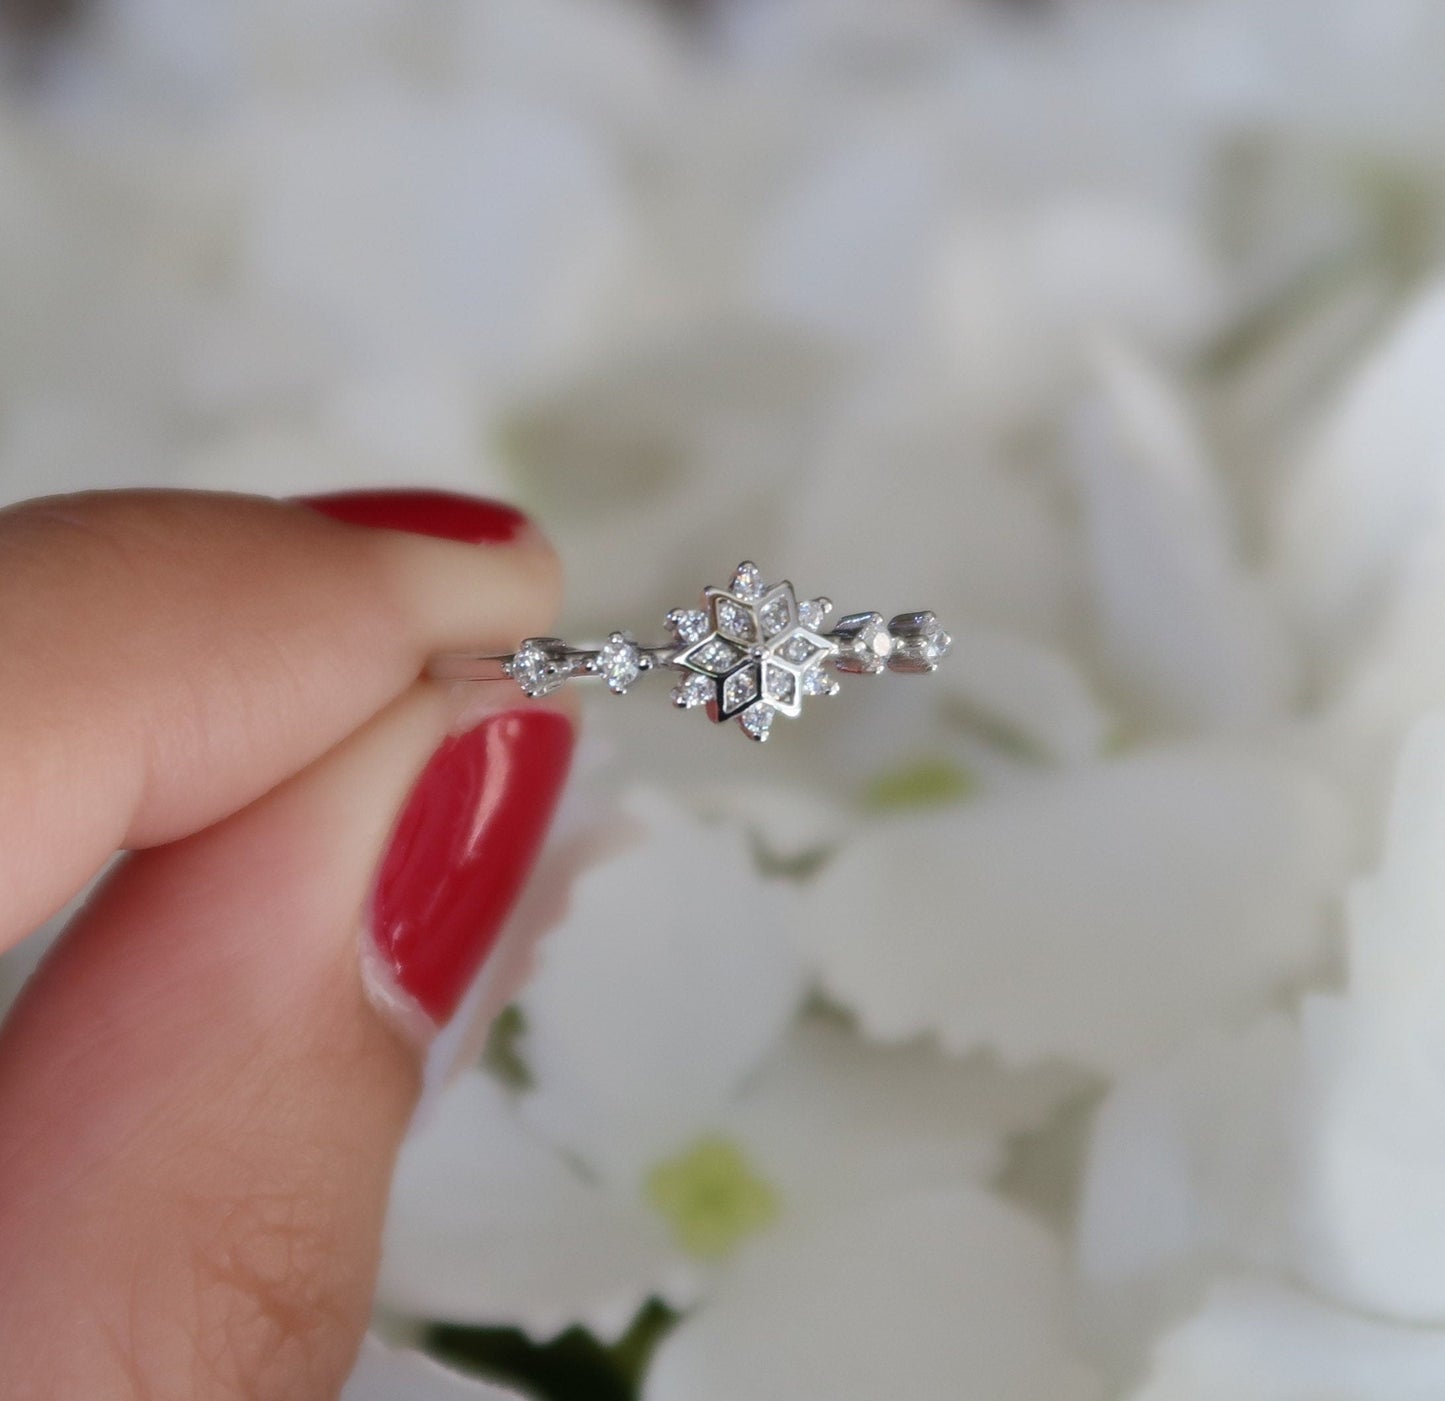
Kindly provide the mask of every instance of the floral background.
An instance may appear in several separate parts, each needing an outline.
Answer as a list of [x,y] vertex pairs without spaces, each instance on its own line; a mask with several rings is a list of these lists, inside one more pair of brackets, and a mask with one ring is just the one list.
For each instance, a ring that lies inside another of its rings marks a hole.
[[[375,1327],[347,1397],[829,1401],[1422,1401],[1445,1394],[1445,280],[1445,13],[1434,0],[759,0],[669,6],[570,0],[106,0],[57,8],[8,0],[0,59],[0,498],[140,482],[287,494],[364,483],[426,482],[517,499],[557,538],[571,579],[568,633],[653,625],[746,557],[849,610],[935,608],[956,650],[931,680],[859,678],[759,747],[645,697],[594,699],[584,771],[551,848],[544,895],[571,890],[530,983],[479,1063],[427,1104],[396,1181]],[[21,978],[34,945],[0,965],[0,1001]]]

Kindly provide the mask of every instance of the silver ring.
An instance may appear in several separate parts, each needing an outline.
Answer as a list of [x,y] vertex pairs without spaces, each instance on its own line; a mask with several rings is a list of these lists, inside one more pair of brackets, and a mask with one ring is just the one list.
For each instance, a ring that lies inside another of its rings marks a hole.
[[703,708],[715,724],[734,719],[752,740],[766,741],[776,716],[799,716],[805,698],[835,695],[840,687],[832,673],[924,673],[934,671],[952,642],[930,611],[901,613],[886,622],[878,612],[849,614],[824,631],[834,604],[822,597],[799,601],[790,581],[767,585],[755,563],[743,562],[727,588],[705,588],[701,608],[672,610],[665,619],[673,640],[665,645],[641,646],[626,632],[614,632],[597,647],[572,646],[555,637],[528,638],[511,654],[446,653],[433,658],[427,670],[432,677],[456,680],[512,680],[531,698],[554,693],[570,679],[598,678],[616,695],[626,694],[644,674],[668,668],[677,675],[671,698],[679,708]]

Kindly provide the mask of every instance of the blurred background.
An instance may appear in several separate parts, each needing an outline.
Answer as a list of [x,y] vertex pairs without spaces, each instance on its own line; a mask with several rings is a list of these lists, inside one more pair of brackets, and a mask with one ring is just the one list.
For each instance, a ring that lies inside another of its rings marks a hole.
[[[532,511],[558,543],[570,580],[563,635],[661,634],[663,616],[748,558],[845,611],[933,608],[956,638],[955,655],[931,681],[859,678],[759,747],[646,698],[590,698],[590,770],[613,802],[634,791],[740,843],[798,967],[740,975],[722,1022],[797,980],[784,1021],[842,1038],[825,1074],[860,1086],[883,1056],[901,1097],[939,1095],[993,1144],[968,1212],[1009,1212],[1044,1242],[960,1235],[958,1298],[1007,1278],[988,1327],[839,1296],[821,1322],[746,1315],[711,1265],[685,1287],[647,1276],[609,1313],[560,1296],[447,1306],[402,1287],[382,1300],[381,1331],[539,1398],[979,1397],[1314,1398],[1294,1363],[1351,1320],[1445,1318],[1445,1299],[1376,1294],[1341,1262],[1391,1236],[1386,1222],[1337,1240],[1354,1179],[1321,1194],[1307,1166],[1356,1121],[1310,1118],[1288,1153],[1272,1139],[1310,998],[1351,999],[1345,891],[1383,850],[1385,809],[1404,737],[1445,695],[1436,655],[1445,575],[1445,308],[1445,8],[1425,0],[0,0],[0,499],[140,483],[286,494],[407,482],[503,496]],[[1280,1384],[1250,1391],[1229,1367],[1236,1330],[1257,1329]],[[554,943],[626,922],[625,884],[575,912]],[[1341,1399],[1445,1394],[1445,1343],[1437,1340],[1423,1393],[1388,1390],[1389,1360]],[[526,1036],[493,1050],[492,1080],[527,1099]],[[794,1352],[847,1357],[846,1334],[870,1343],[825,1390]],[[1231,1293],[1241,1273],[1276,1290],[1308,1280],[1307,1324],[1274,1296]],[[721,1174],[726,1192],[768,1176],[765,1136]],[[692,1054],[686,1026],[657,1036],[658,1064]],[[1445,1198],[1431,1138],[1416,1185]],[[504,1025],[543,1039],[550,1002]],[[14,990],[31,951],[0,965],[0,998]],[[893,1134],[883,1092],[855,1112]],[[932,1170],[884,1193],[890,1203],[942,1180]],[[643,805],[655,844],[675,820]],[[754,1357],[751,1382],[719,1358]]]

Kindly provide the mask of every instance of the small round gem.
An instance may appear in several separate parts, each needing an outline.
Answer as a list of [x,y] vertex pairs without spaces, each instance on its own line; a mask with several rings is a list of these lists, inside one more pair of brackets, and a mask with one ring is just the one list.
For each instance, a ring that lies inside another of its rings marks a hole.
[[612,633],[599,651],[596,663],[596,670],[606,681],[609,688],[614,694],[623,695],[641,673],[642,661],[640,649],[622,633]]
[[799,605],[799,620],[805,628],[815,630],[823,626],[833,606],[832,601],[825,597],[802,601]]
[[825,696],[837,694],[839,688],[838,683],[829,676],[822,666],[818,665],[811,668],[804,674],[802,684],[804,694],[808,696]]
[[732,592],[741,598],[748,600],[759,598],[764,593],[764,584],[761,572],[756,564],[746,560],[737,567],[732,583]]
[[707,703],[714,698],[716,687],[712,679],[701,674],[693,673],[680,682],[672,691],[672,702],[680,708],[693,708]]
[[751,706],[738,717],[740,726],[750,737],[760,742],[766,741],[774,719],[777,713],[773,707],[764,702],[759,701]]
[[508,672],[525,694],[531,697],[545,696],[557,690],[566,681],[567,671],[561,642],[555,639],[526,639],[511,660],[507,667]]
[[666,621],[680,642],[691,644],[700,641],[709,632],[709,622],[707,614],[701,609],[675,609],[668,614]]

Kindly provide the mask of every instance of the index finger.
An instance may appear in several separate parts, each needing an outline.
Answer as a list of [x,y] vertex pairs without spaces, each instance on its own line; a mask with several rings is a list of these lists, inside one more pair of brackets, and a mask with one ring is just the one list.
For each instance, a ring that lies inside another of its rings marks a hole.
[[545,541],[509,506],[438,493],[356,493],[299,504],[212,493],[123,491],[48,498],[0,511],[0,899],[0,951],[64,905],[114,851],[172,841],[236,811],[332,747],[411,684],[433,650],[472,647],[507,649],[522,635],[546,630],[561,591],[556,561]]

